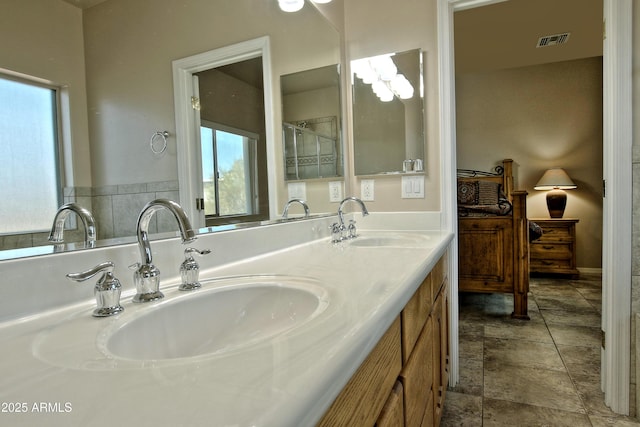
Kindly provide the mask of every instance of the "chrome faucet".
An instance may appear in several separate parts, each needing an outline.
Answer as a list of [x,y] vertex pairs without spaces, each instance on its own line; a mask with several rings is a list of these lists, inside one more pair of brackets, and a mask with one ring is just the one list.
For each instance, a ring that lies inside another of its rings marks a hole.
[[172,213],[178,224],[183,244],[190,243],[196,239],[195,233],[191,226],[186,214],[180,205],[175,202],[165,199],[156,199],[146,204],[138,216],[136,229],[138,242],[142,263],[137,263],[131,266],[136,269],[134,277],[137,293],[133,298],[133,302],[148,302],[160,299],[165,297],[159,289],[160,271],[152,262],[152,254],[148,234],[149,223],[154,213],[162,209],[167,209]]
[[[335,223],[331,226],[333,237],[332,242],[337,243],[347,239],[353,239],[357,236],[355,224],[355,220],[350,220],[349,227],[345,226],[344,220],[343,207],[347,202],[352,201],[359,203],[361,208],[363,217],[369,215],[369,213],[363,201],[356,197],[352,196],[346,198],[340,202],[338,210],[339,223]],[[348,230],[348,234],[346,237],[343,233]]]
[[80,219],[84,227],[85,234],[84,236],[85,244],[89,247],[94,247],[97,233],[96,228],[95,221],[90,211],[82,207],[75,203],[68,203],[59,207],[54,218],[54,221],[48,239],[50,242],[60,243],[64,241],[64,223],[71,212],[75,212]]
[[293,203],[297,203],[301,204],[304,210],[304,217],[306,218],[310,215],[310,210],[308,205],[305,200],[304,200],[300,198],[292,198],[287,202],[283,211],[282,219],[287,219],[288,217],[288,212],[289,208]]

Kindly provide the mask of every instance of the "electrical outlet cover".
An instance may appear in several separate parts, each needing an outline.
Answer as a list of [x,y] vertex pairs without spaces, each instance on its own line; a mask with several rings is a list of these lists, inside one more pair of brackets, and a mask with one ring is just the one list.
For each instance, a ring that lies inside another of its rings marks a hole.
[[293,183],[288,183],[288,191],[289,199],[296,198],[300,198],[304,200],[306,200],[306,183],[302,182],[297,182]]
[[330,182],[329,183],[329,198],[330,202],[341,202],[343,198],[343,193],[342,189],[344,184],[340,181],[332,181]]
[[365,180],[361,180],[361,199],[364,201],[374,201],[374,183],[375,181],[371,179],[367,179]]

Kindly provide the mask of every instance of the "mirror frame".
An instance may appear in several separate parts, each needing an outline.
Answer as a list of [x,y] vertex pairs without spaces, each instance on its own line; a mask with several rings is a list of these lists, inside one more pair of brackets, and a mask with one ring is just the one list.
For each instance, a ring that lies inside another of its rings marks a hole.
[[269,200],[269,218],[277,217],[277,175],[274,169],[276,163],[276,138],[273,108],[274,103],[270,41],[269,35],[258,38],[230,45],[177,60],[172,62],[173,74],[178,168],[178,178],[180,191],[180,203],[195,228],[205,227],[204,211],[195,210],[195,200],[199,195],[199,184],[191,171],[200,169],[196,132],[196,124],[193,118],[193,108],[190,101],[195,94],[192,79],[194,73],[262,56],[264,95],[266,144]]

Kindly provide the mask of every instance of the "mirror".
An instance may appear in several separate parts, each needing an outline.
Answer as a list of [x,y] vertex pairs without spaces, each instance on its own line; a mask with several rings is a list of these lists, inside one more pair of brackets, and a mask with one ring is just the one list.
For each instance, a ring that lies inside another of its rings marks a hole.
[[[15,25],[1,27],[0,34],[5,40],[21,40],[0,53],[0,70],[35,77],[62,87],[61,106],[66,112],[61,125],[64,147],[65,202],[76,201],[92,211],[96,219],[99,241],[97,246],[126,243],[135,235],[136,216],[147,201],[160,197],[181,200],[182,189],[178,184],[178,150],[182,143],[176,132],[171,63],[176,59],[268,35],[271,41],[273,98],[266,111],[266,121],[281,124],[279,76],[341,62],[340,34],[309,2],[300,12],[293,14],[281,12],[276,1],[222,0],[214,2],[183,0],[177,8],[154,8],[143,0],[108,0],[82,10],[62,0],[31,1],[0,4],[0,14],[14,17]],[[274,191],[270,191],[269,219],[277,218],[288,197],[284,176],[281,132],[275,132],[273,140],[266,142],[273,146],[276,153],[269,161],[269,178],[274,180]],[[25,244],[46,245],[46,232],[29,235],[0,237],[4,248],[16,248]],[[160,141],[153,137],[159,132],[168,134],[166,150],[155,149]],[[160,232],[174,227],[159,217],[154,230]],[[341,7],[341,3],[335,0],[326,7]],[[65,249],[74,250],[83,246],[70,244]],[[189,212],[194,206],[182,206]],[[30,256],[22,252],[16,256]]]
[[421,51],[418,49],[399,53],[394,53],[351,61],[353,101],[354,153],[355,175],[370,175],[396,173],[423,173],[425,140],[424,135],[424,105],[423,64]]
[[282,109],[283,121],[282,126],[284,161],[284,175],[286,180],[303,180],[341,177],[343,173],[342,141],[338,126],[341,122],[340,83],[339,65],[336,64],[281,76]]

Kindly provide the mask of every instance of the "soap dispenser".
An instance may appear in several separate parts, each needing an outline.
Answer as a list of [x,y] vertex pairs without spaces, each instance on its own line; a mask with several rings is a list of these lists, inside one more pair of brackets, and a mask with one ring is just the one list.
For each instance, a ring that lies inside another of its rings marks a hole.
[[184,253],[185,259],[180,267],[180,273],[182,280],[179,290],[184,291],[194,290],[199,288],[202,286],[199,282],[199,265],[194,258],[193,254],[204,255],[211,253],[210,249],[200,250],[190,247],[185,249]]

